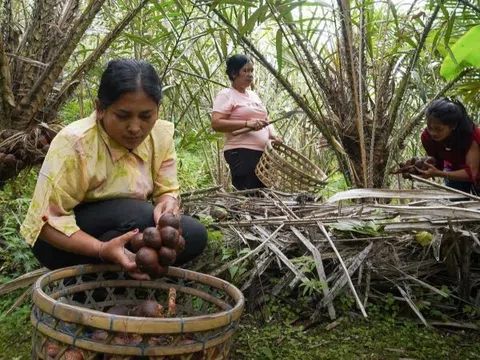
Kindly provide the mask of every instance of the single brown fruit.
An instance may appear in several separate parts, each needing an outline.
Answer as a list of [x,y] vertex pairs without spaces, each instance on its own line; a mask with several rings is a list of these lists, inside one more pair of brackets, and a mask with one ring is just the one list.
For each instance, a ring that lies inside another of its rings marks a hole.
[[412,159],[410,159],[405,162],[405,166],[408,166],[406,167],[411,166],[413,165]]
[[427,163],[435,166],[436,164],[436,159],[434,157],[430,156],[428,156],[425,161]]
[[424,166],[424,161],[422,159],[418,159],[415,163],[415,167],[419,169],[423,170]]
[[143,232],[143,241],[145,245],[154,249],[159,249],[162,245],[162,238],[158,229],[154,227],[147,227]]
[[161,229],[161,228],[165,227],[170,226],[177,230],[180,228],[181,224],[181,218],[179,215],[175,215],[171,213],[166,213],[160,218],[157,226]]
[[102,342],[105,341],[108,336],[108,335],[107,331],[98,329],[93,332],[91,338],[96,341]]
[[60,348],[58,344],[53,342],[49,342],[45,344],[46,352],[47,357],[55,358],[60,350]]
[[141,248],[145,246],[145,244],[143,240],[143,233],[138,233],[130,240],[130,244],[134,252],[136,252]]
[[405,179],[411,179],[411,177],[409,173],[407,172],[403,173],[402,174],[402,178]]
[[129,337],[129,343],[127,344],[136,346],[139,345],[142,341],[143,339],[141,335],[139,334],[130,334]]
[[62,359],[69,360],[84,360],[85,358],[83,352],[79,349],[70,349],[72,350],[67,350],[63,356]]
[[172,249],[176,248],[178,242],[179,236],[179,235],[178,231],[174,228],[170,226],[165,227],[161,228],[160,233],[163,245],[164,246]]
[[151,276],[152,276],[155,278],[160,278],[166,276],[168,272],[168,266],[163,266],[159,264],[158,264],[157,268],[152,272]]
[[158,255],[156,250],[146,246],[141,248],[137,251],[135,260],[138,268],[140,271],[148,274],[155,271],[159,262]]
[[108,309],[107,313],[109,314],[121,316],[128,316],[129,314],[129,309],[127,306],[123,305],[115,305]]
[[406,167],[406,163],[405,162],[401,162],[399,165],[399,168],[403,168]]
[[158,251],[158,257],[160,265],[164,266],[173,265],[176,259],[176,251],[170,248],[163,246]]
[[185,244],[186,246],[185,240],[183,236],[180,236],[175,250],[176,250],[177,255],[181,254],[185,249]]
[[164,311],[163,306],[154,300],[146,300],[141,303],[134,309],[132,314],[133,316],[144,317],[157,318],[164,317]]

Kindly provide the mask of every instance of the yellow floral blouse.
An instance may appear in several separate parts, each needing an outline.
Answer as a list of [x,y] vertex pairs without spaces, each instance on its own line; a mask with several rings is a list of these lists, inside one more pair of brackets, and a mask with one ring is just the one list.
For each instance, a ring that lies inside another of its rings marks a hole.
[[161,120],[157,121],[148,137],[135,149],[131,151],[118,144],[108,136],[104,129],[96,120],[95,112],[89,117],[75,122],[67,126],[59,132],[52,142],[39,174],[35,190],[28,212],[20,230],[21,234],[31,246],[33,246],[45,222],[69,237],[78,230],[73,211],[74,207],[83,202],[114,198],[153,199],[154,204],[161,195],[168,194],[178,198],[179,190],[176,169],[176,157],[173,138],[174,124]]

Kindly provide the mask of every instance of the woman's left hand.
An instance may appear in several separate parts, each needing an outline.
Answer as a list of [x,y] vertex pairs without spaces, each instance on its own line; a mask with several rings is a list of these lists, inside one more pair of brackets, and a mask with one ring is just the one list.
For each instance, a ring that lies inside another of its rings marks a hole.
[[420,176],[427,179],[428,178],[441,176],[442,172],[442,171],[438,169],[433,165],[426,163],[425,162],[425,166],[428,168],[424,170],[417,168],[416,168],[420,174]]
[[154,220],[155,224],[157,224],[161,216],[167,213],[171,213],[177,216],[180,212],[179,199],[169,195],[162,195],[159,200],[154,209]]

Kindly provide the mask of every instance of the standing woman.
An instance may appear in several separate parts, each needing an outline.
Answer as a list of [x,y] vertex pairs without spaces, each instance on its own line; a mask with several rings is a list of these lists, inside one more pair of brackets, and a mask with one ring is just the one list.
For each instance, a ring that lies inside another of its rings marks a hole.
[[432,102],[426,111],[427,126],[421,136],[422,144],[428,154],[436,159],[436,166],[427,164],[427,170],[418,170],[424,178],[441,177],[445,179],[445,185],[466,192],[476,192],[476,185],[479,178],[480,152],[480,131],[468,115],[465,108],[461,102],[444,98]]
[[[97,110],[89,117],[72,123],[60,131],[52,142],[39,174],[34,194],[25,220],[21,228],[21,233],[42,265],[50,269],[55,269],[78,264],[107,262],[120,264],[137,279],[148,279],[148,275],[136,272],[135,255],[127,242],[148,227],[155,226],[161,216],[166,213],[179,214],[179,187],[176,170],[176,159],[173,137],[174,129],[172,124],[158,119],[158,111],[162,94],[161,81],[152,65],[142,61],[124,60],[111,60],[102,76],[95,105]],[[185,251],[177,258],[176,265],[183,264],[200,254],[206,245],[207,237],[206,229],[197,220],[182,215],[181,224],[186,244]]]
[[[273,127],[268,121],[266,107],[256,93],[249,89],[254,79],[254,67],[252,59],[245,55],[235,55],[226,60],[226,71],[232,86],[219,92],[214,101],[212,119],[212,129],[225,134],[224,156],[229,166],[234,187],[238,190],[261,188],[266,187],[255,174],[255,169],[270,139],[279,140]],[[253,131],[236,136],[231,132],[249,127]]]

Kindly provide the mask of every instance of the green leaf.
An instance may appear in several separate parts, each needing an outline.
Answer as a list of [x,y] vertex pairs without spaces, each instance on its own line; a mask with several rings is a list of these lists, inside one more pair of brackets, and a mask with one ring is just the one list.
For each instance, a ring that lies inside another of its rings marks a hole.
[[446,80],[451,81],[460,73],[463,68],[470,66],[480,68],[480,52],[478,48],[478,44],[480,37],[480,24],[472,28],[453,45],[451,49],[451,54],[444,59],[441,68],[440,73]]
[[283,54],[282,37],[283,35],[281,30],[279,29],[276,34],[276,48],[278,68],[278,72],[281,73],[283,66]]
[[268,9],[268,8],[269,7],[266,5],[259,7],[248,19],[245,24],[240,30],[239,35],[241,37],[248,33],[252,32],[259,18],[263,16],[264,17]]

